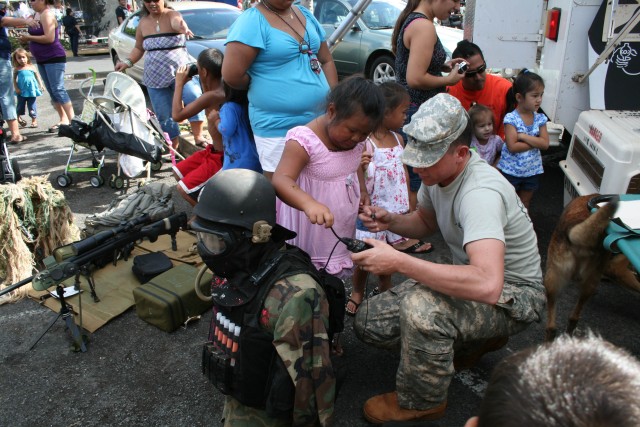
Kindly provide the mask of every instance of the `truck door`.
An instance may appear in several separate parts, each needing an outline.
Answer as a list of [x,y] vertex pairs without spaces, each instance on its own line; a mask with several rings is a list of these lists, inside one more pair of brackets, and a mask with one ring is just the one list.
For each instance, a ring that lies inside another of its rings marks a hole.
[[538,43],[540,39],[541,25],[543,10],[543,1],[539,0],[467,0],[464,18],[464,38],[472,41],[482,49],[486,62],[490,68],[534,68],[536,64]]

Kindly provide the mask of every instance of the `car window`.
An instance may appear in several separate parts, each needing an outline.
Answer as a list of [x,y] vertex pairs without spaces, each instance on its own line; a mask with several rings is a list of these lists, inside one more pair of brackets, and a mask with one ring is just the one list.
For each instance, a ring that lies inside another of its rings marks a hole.
[[189,28],[194,34],[194,39],[222,39],[226,38],[229,28],[241,13],[235,10],[219,9],[199,9],[195,10],[188,10],[180,11]]
[[138,12],[137,14],[132,15],[128,20],[123,28],[123,32],[128,35],[134,37],[135,37],[137,28],[140,20],[140,16]]
[[340,22],[345,19],[348,14],[349,10],[342,4],[334,1],[326,1],[322,3],[322,7],[319,13],[318,19],[321,24],[326,25],[334,25]]
[[362,18],[366,26],[372,29],[376,29],[393,28],[398,17],[401,11],[396,5],[381,1],[373,2],[365,9]]

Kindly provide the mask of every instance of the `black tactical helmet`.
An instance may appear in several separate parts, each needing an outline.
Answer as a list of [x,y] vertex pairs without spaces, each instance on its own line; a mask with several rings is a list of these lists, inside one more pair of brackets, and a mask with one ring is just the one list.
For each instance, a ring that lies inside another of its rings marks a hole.
[[241,169],[219,170],[205,185],[202,191],[198,202],[194,210],[196,217],[192,223],[198,223],[203,229],[207,226],[197,220],[201,219],[205,221],[237,226],[247,229],[252,230],[256,221],[266,221],[269,225],[274,226],[276,222],[276,197],[274,188],[265,176],[252,170]]

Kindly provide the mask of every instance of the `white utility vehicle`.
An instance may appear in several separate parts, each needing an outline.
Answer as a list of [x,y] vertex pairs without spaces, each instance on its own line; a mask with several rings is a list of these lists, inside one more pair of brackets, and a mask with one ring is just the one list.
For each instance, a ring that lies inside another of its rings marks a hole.
[[465,39],[469,39],[480,46],[490,67],[534,69],[545,79],[545,91],[542,108],[552,122],[564,126],[563,141],[570,143],[566,161],[560,162],[564,174],[565,204],[575,197],[592,193],[640,194],[640,0],[467,0],[464,21]]

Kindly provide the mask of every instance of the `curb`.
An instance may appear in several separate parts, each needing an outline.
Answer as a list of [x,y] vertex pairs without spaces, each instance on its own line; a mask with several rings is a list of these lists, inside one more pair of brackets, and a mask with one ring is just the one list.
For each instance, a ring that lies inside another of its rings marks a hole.
[[[65,74],[64,77],[65,80],[72,80],[87,79],[92,77],[94,75],[90,72],[86,72],[84,73]],[[96,78],[103,78],[107,76],[108,74],[112,72],[113,71],[99,71],[94,74],[96,74]]]

